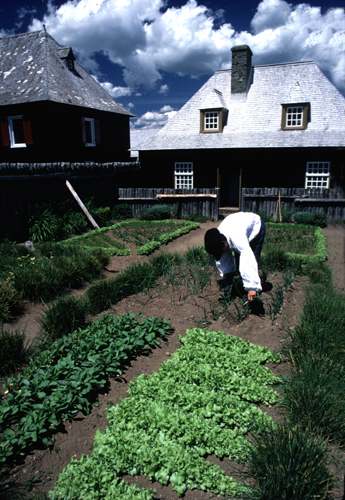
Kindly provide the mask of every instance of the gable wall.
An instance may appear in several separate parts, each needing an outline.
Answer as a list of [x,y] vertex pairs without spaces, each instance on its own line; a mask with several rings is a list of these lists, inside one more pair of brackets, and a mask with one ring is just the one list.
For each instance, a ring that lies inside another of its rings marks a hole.
[[[0,156],[2,162],[47,162],[76,161],[80,162],[87,161],[105,162],[112,161],[130,161],[130,155],[128,151],[130,146],[129,127],[129,116],[80,107],[60,104],[47,101],[19,105],[5,106],[0,107],[0,122],[7,122],[7,116],[24,115],[31,123],[33,143],[25,148],[11,148],[3,145],[0,136]],[[85,147],[82,138],[82,117],[98,119],[100,123],[100,131],[101,143],[95,147]]]

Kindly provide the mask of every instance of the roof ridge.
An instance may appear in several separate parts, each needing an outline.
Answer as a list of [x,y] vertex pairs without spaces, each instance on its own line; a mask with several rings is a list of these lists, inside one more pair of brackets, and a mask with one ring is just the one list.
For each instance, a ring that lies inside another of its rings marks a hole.
[[0,40],[3,39],[7,38],[11,38],[25,36],[33,34],[35,34],[39,33],[43,30],[39,30],[35,31],[23,33],[13,35],[9,35],[1,37],[0,36]]

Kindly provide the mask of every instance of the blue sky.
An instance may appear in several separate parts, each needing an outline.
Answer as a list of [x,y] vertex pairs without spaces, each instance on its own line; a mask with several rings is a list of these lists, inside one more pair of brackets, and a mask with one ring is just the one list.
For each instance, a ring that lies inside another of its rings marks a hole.
[[313,60],[344,96],[345,94],[345,0],[313,0],[303,3],[295,1],[275,0],[99,0],[13,0],[0,3],[0,37],[41,29],[43,24],[56,41],[63,46],[71,46],[79,62],[114,98],[137,116],[131,123],[134,128],[153,128],[162,126],[202,85],[218,69],[231,68],[231,46],[248,43],[253,52],[253,65],[308,60]]

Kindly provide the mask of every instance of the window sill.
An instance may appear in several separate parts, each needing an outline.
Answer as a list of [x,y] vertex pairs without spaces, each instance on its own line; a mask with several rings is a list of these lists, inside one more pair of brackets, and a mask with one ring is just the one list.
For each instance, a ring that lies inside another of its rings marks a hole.
[[12,149],[13,148],[25,148],[28,146],[24,143],[19,143],[21,144],[11,144],[10,148]]

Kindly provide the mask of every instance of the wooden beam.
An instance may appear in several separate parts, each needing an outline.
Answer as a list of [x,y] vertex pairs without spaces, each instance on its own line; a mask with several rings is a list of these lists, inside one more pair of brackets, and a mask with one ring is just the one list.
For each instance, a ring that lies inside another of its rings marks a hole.
[[206,198],[208,197],[213,198],[217,198],[217,194],[212,194],[208,193],[210,194],[157,194],[156,197],[159,198]]
[[95,229],[100,229],[99,227],[88,211],[85,206],[80,199],[78,195],[69,182],[69,181],[66,180],[66,184],[68,188],[74,197],[85,214]]

